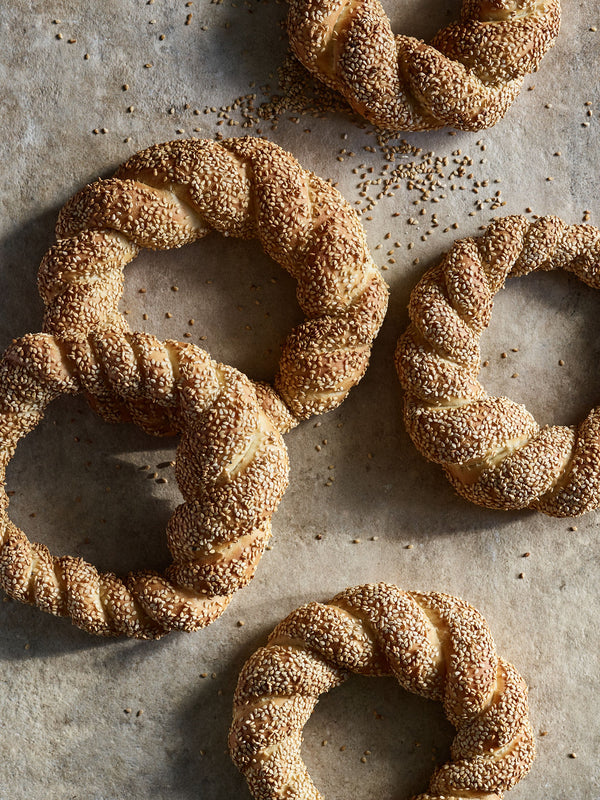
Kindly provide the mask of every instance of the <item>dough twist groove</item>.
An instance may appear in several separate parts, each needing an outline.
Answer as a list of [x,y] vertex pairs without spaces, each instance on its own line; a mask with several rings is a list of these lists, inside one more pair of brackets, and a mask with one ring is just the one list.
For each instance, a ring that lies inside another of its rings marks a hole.
[[600,231],[589,225],[567,225],[555,216],[542,217],[533,223],[518,215],[495,220],[480,238],[457,240],[439,265],[427,271],[412,292],[409,307],[411,325],[399,340],[395,358],[397,371],[405,392],[404,418],[409,433],[417,448],[430,460],[442,464],[449,479],[458,493],[475,503],[494,509],[532,508],[559,517],[579,515],[600,505],[600,408],[594,408],[578,427],[552,426],[540,427],[525,407],[504,397],[489,396],[479,381],[480,351],[479,340],[490,319],[494,295],[501,289],[507,277],[525,275],[536,270],[567,269],[593,288],[600,288]]
[[337,407],[366,371],[372,342],[387,310],[387,288],[370,256],[363,227],[355,211],[330,184],[302,168],[292,156],[274,144],[258,138],[249,137],[218,142],[207,140],[184,140],[155,145],[131,157],[112,178],[89,185],[70,200],[61,211],[57,226],[58,243],[44,256],[37,281],[46,308],[44,329],[66,343],[84,341],[91,332],[102,336],[106,330],[128,331],[127,322],[117,307],[123,288],[123,267],[136,256],[140,248],[163,249],[182,246],[216,230],[227,236],[259,239],[265,251],[298,281],[297,297],[307,319],[290,333],[284,344],[274,388],[262,385],[258,394],[280,430],[285,431],[302,419]]
[[462,0],[460,20],[441,30],[429,45],[413,37],[394,34],[379,0],[289,0],[288,32],[292,49],[304,66],[321,81],[342,94],[353,109],[378,127],[391,131],[432,129],[447,126],[465,130],[478,130],[492,126],[502,118],[520,91],[525,75],[536,70],[544,54],[553,44],[560,27],[560,0]]
[[428,791],[414,800],[496,800],[527,773],[535,756],[533,733],[528,718],[527,687],[514,667],[497,656],[490,630],[479,612],[460,599],[441,593],[406,592],[389,583],[348,588],[326,604],[311,603],[294,611],[273,630],[267,645],[256,651],[242,668],[234,698],[233,722],[230,733],[230,750],[233,760],[245,776],[256,800],[322,800],[300,756],[302,731],[321,694],[345,681],[351,672],[372,676],[393,675],[404,689],[442,702],[447,718],[458,729],[451,750],[451,760],[434,771]]
[[[168,341],[164,343],[145,333],[105,332],[102,337],[91,337],[68,347],[48,334],[31,334],[13,342],[0,362],[0,584],[9,595],[59,616],[69,616],[76,625],[93,634],[156,638],[173,629],[196,630],[215,620],[227,606],[234,592],[245,585],[252,577],[270,534],[270,520],[288,483],[287,449],[279,433],[259,404],[253,384],[239,371],[211,360],[207,353],[194,345]],[[181,434],[175,466],[176,480],[185,501],[176,508],[167,526],[168,545],[174,560],[163,575],[148,571],[134,572],[122,580],[111,573],[102,573],[79,557],[53,557],[45,545],[33,543],[8,517],[9,500],[5,488],[6,469],[20,439],[38,425],[49,402],[61,394],[81,391],[101,396],[117,417],[131,419],[153,434],[166,428]]]

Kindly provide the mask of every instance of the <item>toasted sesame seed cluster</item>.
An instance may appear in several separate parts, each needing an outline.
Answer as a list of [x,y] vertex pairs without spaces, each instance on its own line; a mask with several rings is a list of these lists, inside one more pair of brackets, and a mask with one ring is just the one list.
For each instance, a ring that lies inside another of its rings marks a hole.
[[[214,621],[226,608],[233,594],[251,579],[270,535],[271,518],[288,483],[287,450],[278,430],[261,407],[251,381],[235,369],[216,363],[196,345],[160,340],[144,333],[104,332],[68,347],[50,334],[32,334],[12,342],[0,362],[0,585],[10,596],[59,616],[69,616],[76,625],[92,634],[157,638],[171,630],[196,630]],[[111,573],[102,574],[79,557],[53,557],[46,546],[32,542],[8,517],[9,498],[5,488],[6,469],[20,439],[37,426],[49,401],[64,393],[101,395],[103,403],[122,419],[131,419],[150,432],[170,430],[181,434],[175,467],[176,477],[184,502],[177,507],[167,525],[168,542],[173,561],[163,574],[147,571],[134,572],[122,580]]]
[[245,777],[256,800],[284,799],[317,800],[322,797],[312,782],[301,756],[302,731],[321,694],[345,681],[351,673],[373,676],[393,675],[404,689],[443,703],[445,714],[457,730],[451,751],[451,760],[433,772],[428,791],[413,800],[498,800],[528,772],[535,755],[533,734],[528,716],[527,688],[515,668],[497,655],[491,633],[482,615],[466,602],[446,594],[406,592],[393,585],[383,583],[346,589],[327,604],[311,603],[294,611],[273,630],[267,645],[256,651],[243,666],[237,685],[229,743],[232,758]]
[[[123,269],[142,248],[168,249],[201,239],[214,229],[229,237],[258,238],[266,252],[298,281],[297,297],[307,319],[290,333],[284,344],[274,387],[261,386],[258,392],[269,414],[283,432],[301,420],[337,407],[366,371],[372,342],[387,310],[387,288],[367,249],[365,233],[355,211],[330,184],[302,168],[292,156],[274,144],[256,137],[226,139],[220,143],[209,140],[183,140],[156,145],[131,157],[117,172],[116,177],[89,185],[70,200],[60,212],[57,228],[58,242],[44,257],[39,274],[39,288],[46,307],[44,330],[59,338],[69,352],[94,333],[102,337],[105,331],[128,332],[127,322],[117,308],[123,289]],[[91,387],[86,387],[99,409],[112,419],[112,410]]]
[[415,446],[430,460],[441,464],[458,493],[475,503],[492,509],[535,509],[556,517],[576,516],[600,506],[600,409],[595,407],[577,427],[551,426],[540,427],[525,407],[507,398],[488,395],[478,379],[480,364],[480,337],[490,321],[494,295],[502,288],[507,277],[524,275],[537,270],[567,269],[593,288],[600,288],[600,231],[590,225],[567,225],[555,216],[542,217],[533,223],[523,216],[514,216],[496,219],[481,237],[457,240],[439,265],[427,271],[413,291],[409,304],[410,326],[398,342],[395,359],[400,380],[405,390],[404,420]]
[[470,131],[491,127],[502,118],[520,91],[525,75],[536,70],[544,54],[553,44],[560,27],[560,0],[463,0],[459,21],[441,30],[429,45],[416,38],[394,34],[379,0],[289,0],[288,32],[292,49],[304,66],[321,81],[342,94],[355,111],[377,126],[390,131],[431,129],[447,126]]

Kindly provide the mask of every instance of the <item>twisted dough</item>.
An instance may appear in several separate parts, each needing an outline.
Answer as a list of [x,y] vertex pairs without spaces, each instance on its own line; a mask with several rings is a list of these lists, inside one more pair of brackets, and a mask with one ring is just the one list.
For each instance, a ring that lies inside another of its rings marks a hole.
[[[170,341],[163,343],[144,333],[104,333],[103,339],[91,337],[68,350],[49,334],[28,335],[10,345],[0,363],[0,584],[9,595],[57,615],[72,617],[74,624],[94,634],[157,638],[172,629],[194,630],[209,624],[223,612],[235,591],[250,581],[269,537],[271,517],[287,485],[288,465],[285,443],[259,404],[251,382],[235,369],[213,362],[201,348]],[[168,521],[167,534],[173,561],[163,576],[152,572],[136,572],[121,580],[111,573],[102,574],[80,558],[52,556],[45,545],[30,543],[26,536],[8,517],[8,498],[5,488],[6,468],[20,439],[39,424],[48,403],[62,393],[77,393],[82,387],[111,401],[111,408],[122,418],[128,416],[151,432],[166,426],[181,433],[176,462],[176,478],[184,500]]]
[[230,750],[233,760],[245,776],[256,799],[317,800],[321,798],[300,756],[302,731],[321,694],[343,682],[351,672],[372,676],[393,675],[406,690],[443,702],[446,717],[458,729],[451,750],[452,759],[434,772],[428,791],[413,800],[497,800],[527,773],[535,756],[533,733],[528,719],[527,688],[514,667],[497,656],[487,623],[474,608],[457,598],[437,593],[404,592],[394,585],[376,584],[347,589],[325,605],[313,602],[296,610],[274,629],[267,646],[256,651],[242,668],[234,699],[234,713],[230,736]]
[[600,408],[594,408],[578,427],[548,426],[541,428],[524,407],[504,397],[489,397],[477,377],[480,363],[479,338],[489,322],[495,293],[501,289],[507,276],[525,275],[536,270],[566,269],[594,288],[600,288],[600,230],[588,225],[569,226],[556,217],[546,216],[533,223],[518,215],[494,220],[481,238],[457,240],[440,265],[429,270],[414,288],[409,305],[411,324],[399,341],[396,353],[396,367],[406,393],[404,416],[409,434],[420,451],[429,459],[443,465],[456,491],[476,504],[497,509],[533,508],[553,516],[577,516],[600,505]]
[[[355,211],[330,184],[303,169],[289,153],[262,139],[249,137],[215,142],[207,140],[185,140],[156,145],[130,158],[119,170],[115,178],[94,183],[77,194],[62,208],[57,227],[58,243],[44,256],[39,274],[39,290],[46,306],[44,328],[70,347],[85,341],[92,332],[101,338],[107,330],[128,331],[128,325],[117,309],[123,286],[123,268],[143,248],[170,249],[201,238],[214,229],[228,236],[259,239],[265,251],[298,281],[297,298],[308,319],[292,331],[285,342],[274,387],[260,386],[259,394],[267,410],[281,430],[287,430],[300,420],[336,407],[365,373],[373,340],[383,320],[387,306],[387,288],[368,252],[365,234]],[[112,411],[101,397],[96,397],[97,408],[112,419]]]
[[520,91],[525,75],[536,70],[544,54],[553,44],[560,27],[560,0],[463,0],[460,21],[441,30],[429,45],[413,37],[394,35],[379,0],[289,0],[288,29],[291,47],[298,58],[313,75],[343,95],[352,108],[376,126],[392,131],[432,129],[447,126],[465,130],[478,130],[492,126],[502,118]]

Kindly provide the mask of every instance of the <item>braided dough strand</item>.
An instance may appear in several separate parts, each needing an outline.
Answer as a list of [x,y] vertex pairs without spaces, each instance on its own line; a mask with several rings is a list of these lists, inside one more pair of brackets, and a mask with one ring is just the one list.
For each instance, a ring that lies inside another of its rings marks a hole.
[[230,736],[230,749],[234,762],[244,774],[254,797],[266,800],[273,798],[321,799],[300,756],[303,729],[320,695],[357,673],[374,676],[393,675],[406,690],[443,702],[447,717],[458,730],[452,746],[452,760],[435,771],[427,793],[414,800],[439,800],[456,798],[497,799],[528,772],[534,757],[533,733],[529,724],[526,686],[514,667],[498,657],[486,622],[476,610],[460,599],[437,593],[404,592],[388,583],[349,588],[326,604],[313,603],[296,610],[274,629],[267,646],[254,653],[242,669],[234,698],[234,713]]
[[464,130],[478,130],[492,126],[503,116],[520,91],[525,75],[536,70],[544,54],[553,44],[560,27],[560,0],[463,0],[459,21],[441,30],[429,45],[415,38],[394,34],[379,0],[289,0],[288,30],[292,49],[298,58],[313,75],[343,95],[352,108],[375,125],[392,131],[433,129],[447,125]]
[[[148,334],[106,332],[103,339],[91,338],[69,347],[48,334],[29,335],[12,343],[0,363],[0,583],[9,595],[58,615],[71,617],[76,625],[94,634],[155,638],[173,629],[195,630],[209,624],[223,612],[234,593],[251,579],[270,535],[270,519],[288,483],[287,451],[280,435],[259,405],[252,383],[235,369],[215,363],[200,348],[171,341],[163,343]],[[8,518],[8,497],[4,488],[6,468],[20,439],[38,424],[48,403],[62,393],[97,392],[100,385],[116,417],[134,419],[152,432],[166,425],[181,435],[176,462],[176,476],[184,501],[170,518],[167,531],[173,562],[164,575],[146,571],[134,573],[121,580],[111,573],[102,574],[80,558],[52,556],[44,545],[34,544]]]
[[600,231],[588,225],[569,226],[556,217],[546,216],[531,224],[525,217],[514,216],[495,220],[480,239],[457,240],[440,265],[428,271],[413,290],[409,306],[411,324],[397,345],[396,368],[406,393],[404,418],[411,438],[425,457],[443,465],[451,483],[461,495],[482,506],[501,509],[532,508],[554,516],[576,516],[600,505],[600,409],[594,409],[578,427],[553,426],[541,428],[525,407],[507,398],[488,396],[478,379],[480,360],[479,338],[489,321],[494,296],[502,287],[506,278],[540,270],[566,269],[594,288],[600,288]]
[[248,137],[219,143],[207,140],[185,140],[156,145],[132,157],[120,168],[115,178],[96,182],[75,195],[60,212],[57,228],[58,242],[44,257],[39,274],[39,289],[47,309],[43,329],[68,343],[85,341],[90,334],[112,329],[128,331],[127,323],[117,308],[123,288],[122,271],[142,247],[160,249],[183,246],[215,230],[227,236],[259,239],[266,252],[298,280],[298,300],[308,319],[287,336],[273,390],[264,387],[258,392],[275,421],[285,431],[300,420],[336,407],[365,373],[373,340],[382,322],[387,306],[387,289],[368,252],[365,233],[355,212],[332,186],[301,168],[291,155],[265,140]]

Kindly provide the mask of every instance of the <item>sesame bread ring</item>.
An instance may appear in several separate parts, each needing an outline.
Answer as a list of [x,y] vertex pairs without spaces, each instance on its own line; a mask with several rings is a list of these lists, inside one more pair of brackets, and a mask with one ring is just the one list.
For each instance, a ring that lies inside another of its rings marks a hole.
[[552,426],[540,427],[525,407],[505,397],[489,396],[478,379],[480,360],[480,337],[489,322],[494,297],[509,276],[521,276],[536,270],[567,269],[593,288],[600,288],[600,230],[588,225],[567,225],[555,216],[545,216],[533,223],[518,215],[495,220],[481,237],[457,240],[439,265],[426,272],[413,291],[409,306],[411,325],[399,340],[396,352],[396,367],[405,392],[404,418],[409,433],[417,448],[430,460],[441,464],[458,493],[475,503],[493,509],[533,508],[556,517],[576,516],[600,506],[600,408],[594,408],[577,427]]
[[434,771],[428,791],[413,800],[498,800],[528,772],[535,755],[533,734],[528,717],[527,686],[513,666],[497,656],[490,630],[479,612],[460,599],[445,594],[406,592],[384,583],[346,589],[327,604],[311,603],[294,611],[273,630],[267,645],[254,653],[242,668],[234,698],[234,710],[229,742],[232,759],[245,776],[255,799],[321,800],[322,796],[311,780],[300,753],[303,729],[321,694],[344,682],[351,673],[373,676],[393,675],[406,690],[443,703],[445,714],[457,730],[451,751],[451,760]]
[[[368,363],[372,343],[387,309],[387,287],[374,264],[367,247],[365,233],[355,211],[330,184],[302,168],[289,153],[261,138],[245,137],[218,142],[207,140],[182,140],[156,145],[131,157],[117,172],[116,177],[91,184],[70,200],[60,212],[57,228],[58,243],[44,256],[39,273],[39,289],[46,308],[44,329],[62,341],[69,351],[93,334],[101,338],[105,331],[127,332],[129,326],[117,308],[123,287],[123,267],[136,256],[140,248],[169,249],[200,239],[214,229],[229,237],[258,238],[265,251],[298,281],[297,297],[307,319],[290,333],[284,344],[274,388],[264,385],[258,389],[264,406],[283,432],[301,420],[336,407],[363,375]],[[96,407],[111,419],[110,399],[95,396]]]
[[288,32],[292,49],[304,66],[320,80],[343,95],[355,111],[377,126],[390,131],[425,130],[446,126],[473,131],[491,127],[502,118],[520,91],[525,75],[536,70],[544,54],[553,44],[560,27],[560,0],[463,0],[459,21],[441,30],[429,45],[413,37],[394,34],[379,0],[289,0]]
[[[225,609],[234,593],[251,579],[270,535],[270,519],[288,483],[287,451],[280,434],[261,407],[251,382],[235,369],[216,363],[200,348],[171,341],[162,342],[144,333],[104,333],[103,338],[90,337],[68,356],[61,342],[47,334],[28,335],[12,343],[0,362],[0,584],[10,596],[57,615],[70,617],[74,624],[93,634],[156,638],[173,629],[194,631],[214,621]],[[69,556],[54,557],[43,544],[33,544],[8,516],[9,499],[5,487],[6,468],[20,439],[37,426],[49,401],[64,393],[76,393],[91,385],[103,384],[103,395],[112,397],[112,404],[150,431],[167,424],[181,434],[174,471],[184,502],[176,508],[167,525],[168,544],[173,560],[164,574],[146,571],[134,572],[122,580],[111,573],[102,574],[82,559]]]

